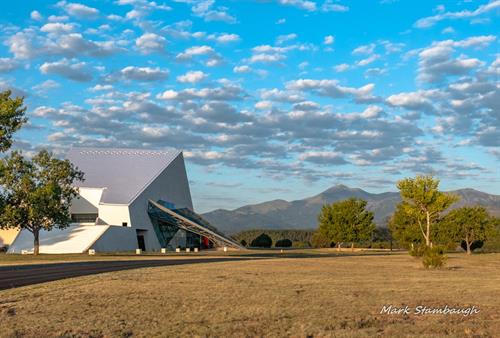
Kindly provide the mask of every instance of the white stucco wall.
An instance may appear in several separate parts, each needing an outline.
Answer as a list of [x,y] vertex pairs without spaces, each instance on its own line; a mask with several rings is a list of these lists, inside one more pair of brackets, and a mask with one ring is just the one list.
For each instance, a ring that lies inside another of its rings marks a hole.
[[96,250],[96,252],[105,252],[128,251],[135,251],[138,247],[136,233],[135,229],[128,227],[109,226],[107,230],[99,237],[91,247],[91,248]]
[[99,206],[99,217],[105,224],[118,226],[122,226],[122,222],[127,222],[127,225],[130,226],[131,222],[129,210],[129,205],[101,204]]
[[79,187],[79,196],[73,199],[71,204],[70,211],[72,213],[98,213],[99,204],[104,188],[91,188]]

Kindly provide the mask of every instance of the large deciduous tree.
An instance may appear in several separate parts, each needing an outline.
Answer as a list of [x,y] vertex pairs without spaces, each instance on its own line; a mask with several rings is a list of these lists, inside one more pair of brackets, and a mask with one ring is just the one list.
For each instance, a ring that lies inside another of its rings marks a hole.
[[371,239],[372,234],[375,229],[375,225],[373,222],[373,213],[366,210],[367,201],[355,198],[350,198],[345,200],[339,201],[330,205],[324,205],[318,217],[319,225],[319,233],[326,237],[331,241],[336,243],[339,251],[343,242],[351,242],[352,249],[355,242]]
[[25,229],[34,234],[34,254],[39,254],[39,236],[40,230],[50,230],[54,228],[65,228],[71,223],[69,209],[71,201],[78,194],[78,190],[73,184],[75,180],[83,180],[83,173],[75,168],[73,164],[67,160],[59,160],[46,150],[42,150],[30,160],[23,157],[20,152],[15,151],[0,161],[0,184],[2,188],[2,200],[0,222],[0,228],[10,228]]
[[23,106],[24,102],[24,98],[21,97],[11,98],[11,90],[0,92],[0,152],[5,152],[11,147],[13,134],[27,121],[25,114],[27,108]]
[[471,247],[474,241],[485,241],[495,234],[498,221],[499,220],[489,215],[485,207],[475,206],[473,207],[464,207],[453,210],[447,215],[445,217],[443,222],[446,227],[451,238],[458,241],[464,241],[466,246],[466,251],[469,256],[472,252]]
[[408,217],[415,220],[418,225],[427,247],[432,247],[432,238],[433,228],[441,217],[441,213],[458,200],[458,197],[453,195],[444,193],[438,190],[439,184],[439,180],[431,176],[419,176],[415,178],[407,178],[400,181],[397,184],[402,200],[400,207]]

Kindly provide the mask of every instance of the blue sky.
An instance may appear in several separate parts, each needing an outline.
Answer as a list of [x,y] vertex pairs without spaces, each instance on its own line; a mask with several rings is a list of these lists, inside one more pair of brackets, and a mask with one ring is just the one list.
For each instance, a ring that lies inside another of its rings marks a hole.
[[421,173],[432,173],[441,179],[441,188],[448,190],[467,187],[498,194],[500,190],[500,90],[499,23],[500,1],[327,1],[283,0],[240,1],[190,0],[166,1],[126,0],[90,1],[22,1],[3,3],[0,19],[0,89],[13,88],[15,95],[24,95],[29,108],[29,125],[18,135],[15,147],[30,152],[46,147],[61,155],[72,145],[184,149],[195,207],[199,211],[234,207],[278,198],[293,200],[316,194],[338,183],[375,192],[394,191],[396,180]]

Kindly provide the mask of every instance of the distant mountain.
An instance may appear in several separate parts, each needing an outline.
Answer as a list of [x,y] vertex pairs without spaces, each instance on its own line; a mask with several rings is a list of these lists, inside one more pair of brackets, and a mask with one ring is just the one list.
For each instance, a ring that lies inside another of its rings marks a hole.
[[[396,192],[388,192],[377,194],[370,193],[358,188],[350,188],[344,185],[337,185],[317,195],[305,199],[288,202],[280,199],[257,204],[244,206],[234,210],[219,209],[203,214],[206,219],[222,231],[231,234],[245,230],[261,228],[274,229],[311,229],[317,227],[317,217],[322,205],[351,197],[362,198],[368,202],[368,209],[374,212],[376,225],[386,226],[387,218],[393,213],[396,204],[400,202],[400,195]],[[453,206],[460,207],[466,205],[481,205],[488,209],[493,215],[500,216],[500,196],[485,193],[471,189],[463,189],[450,192],[461,196],[461,200]]]

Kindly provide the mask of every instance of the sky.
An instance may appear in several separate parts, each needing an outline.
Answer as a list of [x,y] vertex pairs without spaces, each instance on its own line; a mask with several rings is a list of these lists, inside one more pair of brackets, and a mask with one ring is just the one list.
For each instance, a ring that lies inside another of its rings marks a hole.
[[303,199],[339,183],[373,192],[395,191],[398,179],[431,173],[440,179],[443,191],[468,187],[500,195],[500,55],[498,38],[500,1],[425,1],[395,0],[364,1],[332,0],[286,0],[234,1],[198,0],[156,1],[139,0],[35,1],[2,1],[0,19],[0,90],[12,89],[14,94],[26,97],[29,122],[16,136],[15,148],[30,153],[46,147],[61,157],[71,146],[126,147],[150,149],[183,149],[195,210],[203,212],[219,208],[232,209],[243,205],[275,199]]

